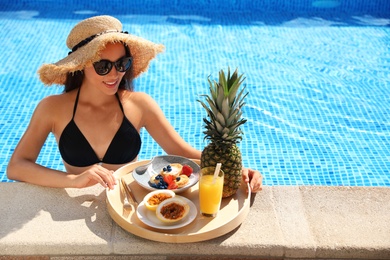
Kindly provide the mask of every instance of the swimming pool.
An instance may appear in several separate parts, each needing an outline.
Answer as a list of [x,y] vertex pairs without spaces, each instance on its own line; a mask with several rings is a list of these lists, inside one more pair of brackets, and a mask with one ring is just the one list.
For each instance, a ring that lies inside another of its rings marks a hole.
[[[249,121],[243,126],[244,137],[240,145],[245,165],[258,169],[265,174],[265,185],[390,186],[390,98],[388,92],[390,85],[390,18],[386,11],[390,9],[390,1],[311,1],[307,0],[253,1],[216,0],[212,1],[120,1],[109,1],[110,7],[102,0],[88,2],[56,0],[10,2],[0,0],[0,32],[2,65],[0,69],[0,181],[9,182],[5,174],[7,163],[15,146],[25,130],[34,108],[43,97],[62,92],[60,87],[44,87],[37,78],[36,71],[41,64],[57,61],[68,53],[65,43],[67,35],[76,22],[93,15],[110,14],[121,20],[126,31],[166,45],[166,51],[153,62],[148,72],[136,80],[136,90],[146,92],[156,99],[172,124],[187,141],[200,150],[204,147],[202,118],[206,115],[197,99],[208,92],[207,77],[216,78],[219,70],[238,67],[245,75],[248,94],[243,116]],[[38,160],[41,165],[64,170],[54,137],[50,136]],[[143,145],[139,159],[147,159],[164,153],[143,130]]]

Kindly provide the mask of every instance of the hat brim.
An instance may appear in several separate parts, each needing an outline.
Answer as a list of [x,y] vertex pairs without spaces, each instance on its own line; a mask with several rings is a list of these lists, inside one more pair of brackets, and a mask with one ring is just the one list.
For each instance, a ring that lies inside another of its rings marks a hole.
[[86,67],[99,60],[101,52],[108,43],[124,42],[129,48],[133,59],[132,69],[134,78],[147,71],[150,61],[156,57],[156,55],[164,51],[165,47],[161,44],[157,44],[142,38],[132,35],[118,32],[114,32],[101,35],[92,40],[92,41],[73,52],[63,59],[53,64],[43,64],[38,71],[40,79],[45,85],[53,85],[51,84],[65,85],[67,74],[71,72],[82,70]]

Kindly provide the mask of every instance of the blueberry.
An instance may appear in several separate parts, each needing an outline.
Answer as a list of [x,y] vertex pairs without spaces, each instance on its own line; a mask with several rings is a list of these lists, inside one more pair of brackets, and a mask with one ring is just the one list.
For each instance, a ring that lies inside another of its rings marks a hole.
[[180,181],[180,177],[178,177],[180,176],[176,177],[176,181]]
[[167,171],[167,168],[164,167],[163,170],[164,172]]

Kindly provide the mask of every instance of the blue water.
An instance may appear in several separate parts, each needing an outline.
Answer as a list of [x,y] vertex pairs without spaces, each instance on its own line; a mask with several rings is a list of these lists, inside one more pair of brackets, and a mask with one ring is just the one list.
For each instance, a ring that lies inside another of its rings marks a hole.
[[[203,139],[203,118],[207,114],[196,100],[208,92],[207,76],[217,79],[219,69],[236,68],[246,76],[247,97],[243,115],[248,121],[243,127],[243,141],[239,144],[243,155],[244,165],[258,169],[265,175],[265,185],[390,186],[390,99],[389,95],[390,71],[390,1],[311,1],[307,0],[253,1],[218,0],[212,1],[119,1],[54,1],[20,1],[13,3],[0,0],[0,40],[1,44],[0,93],[0,181],[7,182],[6,167],[13,150],[26,128],[35,106],[43,97],[62,92],[61,86],[45,87],[39,82],[36,71],[42,63],[54,62],[68,55],[65,40],[71,28],[79,21],[92,15],[105,14],[113,15],[122,21],[124,29],[134,34],[165,45],[167,50],[153,62],[148,72],[136,80],[136,90],[146,92],[155,98],[176,130],[194,147],[201,149],[207,144]],[[56,169],[64,170],[54,137],[50,136],[42,150],[38,163]],[[143,145],[139,159],[147,159],[164,153],[146,132],[142,130]]]

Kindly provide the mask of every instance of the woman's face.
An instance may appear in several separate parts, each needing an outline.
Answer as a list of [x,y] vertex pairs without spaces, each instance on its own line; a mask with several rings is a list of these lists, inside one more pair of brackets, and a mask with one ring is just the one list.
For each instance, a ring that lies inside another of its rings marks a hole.
[[[103,92],[107,94],[112,95],[116,93],[119,87],[120,82],[125,74],[125,71],[120,73],[114,65],[111,69],[107,74],[103,75],[99,75],[95,70],[94,66],[89,66],[84,69],[85,76],[84,83],[89,85],[94,86],[99,89]],[[126,56],[124,45],[121,43],[110,43],[106,45],[106,47],[101,53],[101,60],[106,60],[111,62],[115,62]]]

